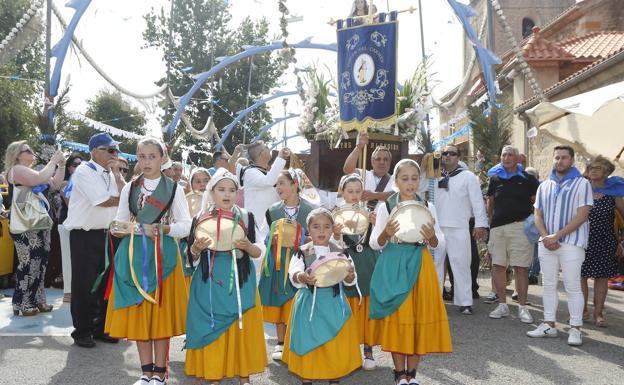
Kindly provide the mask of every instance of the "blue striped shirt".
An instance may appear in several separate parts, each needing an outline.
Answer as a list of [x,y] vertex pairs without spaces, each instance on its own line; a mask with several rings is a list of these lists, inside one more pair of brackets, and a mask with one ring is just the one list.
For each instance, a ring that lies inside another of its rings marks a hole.
[[[547,180],[541,183],[537,191],[534,207],[541,211],[548,234],[554,234],[565,227],[574,217],[577,213],[578,208],[593,205],[593,198],[591,184],[585,178],[579,177],[573,179],[569,179],[563,182],[558,190],[558,183],[552,180]],[[589,224],[588,220],[573,232],[560,239],[560,242],[584,248],[587,246],[589,235]]]

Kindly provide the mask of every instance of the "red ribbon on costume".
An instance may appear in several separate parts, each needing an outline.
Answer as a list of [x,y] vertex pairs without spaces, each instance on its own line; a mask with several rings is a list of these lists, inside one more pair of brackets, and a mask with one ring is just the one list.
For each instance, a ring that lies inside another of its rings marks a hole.
[[159,300],[159,304],[162,304],[162,300],[163,290],[162,291],[163,283],[163,279],[162,256],[162,249],[161,236],[162,228],[159,224],[155,240],[156,249],[157,267],[158,265],[157,274],[158,284]]

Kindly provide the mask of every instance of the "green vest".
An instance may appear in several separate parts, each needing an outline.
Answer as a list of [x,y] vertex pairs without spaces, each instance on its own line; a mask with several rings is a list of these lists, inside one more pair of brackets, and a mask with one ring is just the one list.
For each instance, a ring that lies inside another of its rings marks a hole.
[[[278,245],[272,245],[271,233],[268,235],[266,256],[261,271],[261,276],[258,287],[261,301],[264,306],[281,307],[296,294],[296,289],[291,283],[288,277],[288,267],[290,259],[294,257],[296,249],[287,250],[289,249],[283,246],[279,252],[280,260],[280,271],[276,271],[275,255],[274,248]],[[272,205],[266,212],[266,217],[267,223],[270,227],[275,221],[286,217],[284,201],[280,201]],[[301,225],[302,231],[302,237],[307,233],[306,220],[309,213],[314,207],[304,199],[300,199],[299,210],[295,219]]]
[[[163,283],[174,270],[178,262],[179,256],[179,247],[173,238],[168,236],[163,236],[160,245],[155,245],[154,241],[141,235],[134,235],[132,251],[133,257],[132,266],[130,266],[130,236],[125,237],[120,244],[115,255],[114,266],[115,270],[114,279],[114,305],[115,309],[123,308],[142,303],[144,298],[137,288],[132,275],[133,269],[137,281],[145,293],[154,293],[158,284],[156,265],[156,247],[160,248],[162,257],[161,266]],[[177,187],[176,183],[168,177],[162,176],[158,186],[146,200],[144,205],[139,211],[139,204],[143,174],[132,183],[129,195],[129,210],[138,223],[147,224],[159,223],[170,207],[173,201]]]
[[159,184],[149,197],[147,197],[144,205],[139,212],[139,203],[144,177],[142,173],[132,184],[129,195],[129,209],[131,213],[135,218],[138,223],[150,224],[159,222],[166,213],[173,202],[177,188],[177,184],[171,179],[161,174],[161,178]]

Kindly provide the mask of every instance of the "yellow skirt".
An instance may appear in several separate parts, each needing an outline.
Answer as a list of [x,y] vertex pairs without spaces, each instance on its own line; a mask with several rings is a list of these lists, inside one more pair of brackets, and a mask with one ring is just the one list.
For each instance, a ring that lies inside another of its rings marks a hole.
[[186,328],[186,319],[188,296],[180,260],[174,270],[163,283],[162,303],[155,305],[144,300],[142,304],[114,310],[114,289],[110,294],[105,325],[105,330],[111,337],[142,341],[168,338],[185,334]]
[[369,318],[370,300],[370,296],[363,296],[361,304],[359,304],[359,297],[349,297],[348,299],[358,330],[359,340],[360,344],[364,344],[370,346],[374,346],[379,344],[380,320],[374,320]]
[[286,324],[289,322],[294,301],[294,297],[290,299],[280,307],[274,306],[263,306],[263,313],[264,321],[267,322],[277,324]]
[[192,275],[188,276],[185,276],[184,278],[186,287],[187,295],[187,297],[190,291],[190,287],[192,276]]
[[429,353],[452,353],[452,343],[447,314],[441,295],[433,258],[429,252],[423,252],[422,263],[417,283],[397,311],[380,320],[379,333],[379,343],[384,351],[409,355],[423,355]]
[[264,328],[259,296],[256,290],[256,306],[243,313],[243,330],[239,329],[238,320],[233,323],[228,330],[215,341],[201,349],[187,349],[186,355],[185,370],[186,375],[213,381],[218,381],[224,378],[233,377],[248,377],[252,374],[263,373],[267,364],[267,358],[264,335]]
[[358,330],[355,318],[351,315],[334,339],[315,349],[303,356],[298,355],[289,349],[290,339],[290,330],[287,329],[282,360],[288,365],[288,370],[306,380],[326,380],[339,379],[347,375],[361,367],[362,361],[359,345],[358,334]]

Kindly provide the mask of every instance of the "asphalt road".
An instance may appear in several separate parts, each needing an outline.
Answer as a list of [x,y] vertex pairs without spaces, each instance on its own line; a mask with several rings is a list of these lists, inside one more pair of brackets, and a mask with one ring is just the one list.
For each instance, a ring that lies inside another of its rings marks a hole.
[[[567,304],[562,294],[559,306],[559,337],[555,339],[529,339],[524,333],[533,326],[522,324],[516,317],[500,320],[490,320],[486,314],[494,307],[479,300],[475,303],[475,314],[471,316],[460,315],[454,306],[447,304],[453,339],[454,353],[446,355],[432,355],[423,358],[417,378],[422,384],[622,384],[624,376],[624,292],[610,291],[607,302],[608,328],[596,328],[591,320],[584,327],[584,345],[580,347],[567,346],[567,328],[564,324],[567,317]],[[99,344],[95,349],[84,349],[73,346],[70,336],[32,336],[26,331],[22,335],[4,336],[0,327],[0,384],[111,384],[133,384],[138,378],[139,359],[134,344],[123,341],[116,345]],[[343,380],[341,384],[393,384],[390,355],[375,349],[378,368],[369,372],[359,370]],[[184,340],[177,338],[172,341],[169,384],[198,384],[200,381],[184,376],[184,353],[181,349]],[[301,383],[284,366],[269,359],[269,365],[263,374],[252,377],[252,384],[297,384]],[[530,286],[531,311],[537,323],[541,318],[541,286]],[[486,295],[489,289],[489,280],[481,280],[482,286],[481,294]],[[267,352],[272,351],[275,340],[271,338],[268,342]],[[238,384],[236,380],[227,380],[222,384]],[[517,308],[513,302],[510,307],[514,316]]]

